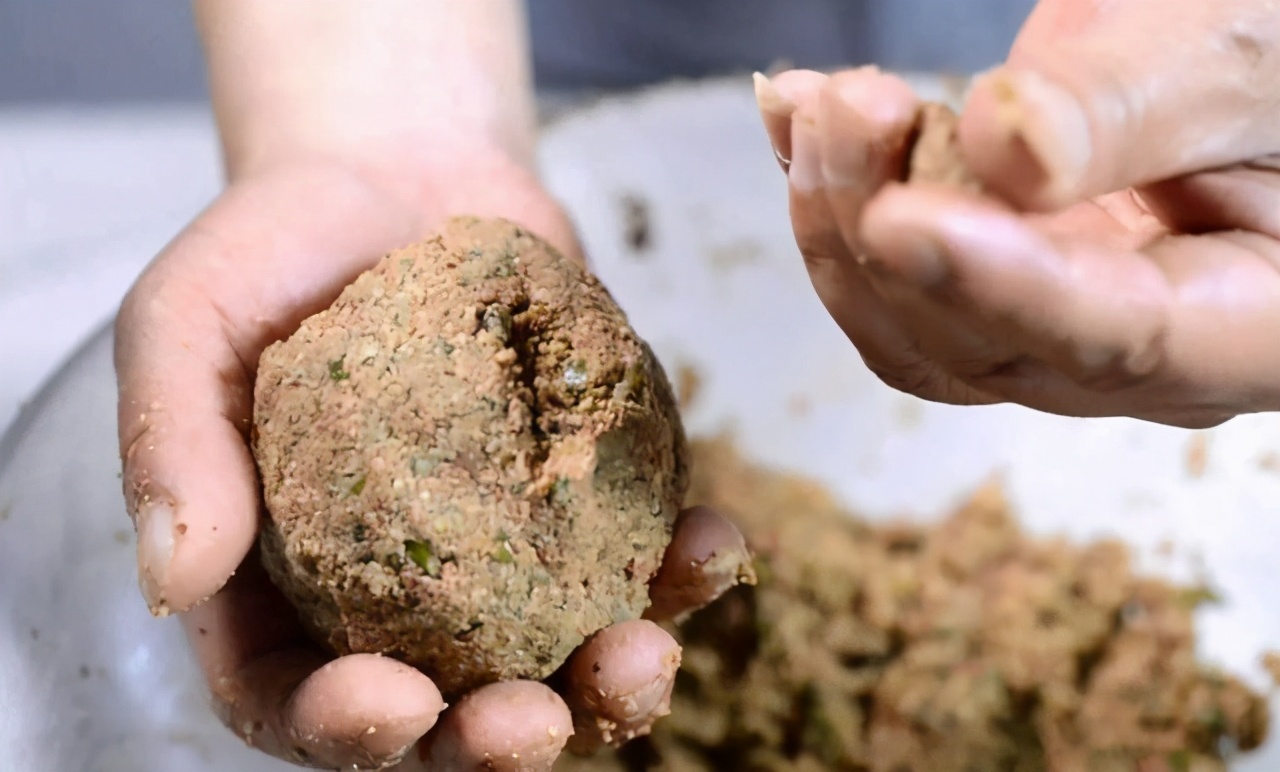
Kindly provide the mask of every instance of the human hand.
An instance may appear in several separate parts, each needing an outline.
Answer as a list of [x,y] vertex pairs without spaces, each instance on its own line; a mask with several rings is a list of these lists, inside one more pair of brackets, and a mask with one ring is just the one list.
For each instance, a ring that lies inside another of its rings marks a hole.
[[[666,709],[681,650],[669,634],[650,620],[621,623],[587,640],[554,681],[561,694],[541,683],[515,682],[483,687],[444,711],[440,693],[426,675],[388,658],[363,654],[331,659],[304,638],[293,610],[265,576],[254,548],[260,513],[259,485],[246,437],[251,423],[254,371],[261,351],[327,305],[358,275],[388,251],[419,239],[453,213],[508,217],[538,233],[571,256],[578,252],[571,226],[560,209],[522,166],[469,158],[465,169],[436,171],[449,185],[404,185],[403,178],[330,162],[285,164],[239,178],[166,249],[142,276],[122,306],[116,328],[120,440],[128,508],[137,525],[139,578],[146,601],[155,614],[178,613],[224,722],[247,742],[273,755],[309,766],[447,770],[540,770],[548,768],[573,735],[574,747],[587,749],[644,732]],[[709,601],[737,580],[722,569],[747,559],[743,539],[725,519],[707,509],[683,512],[662,570],[652,585],[653,617],[660,618]]]
[[874,372],[890,386],[926,399],[957,404],[1017,403],[1048,412],[1078,416],[1128,416],[1185,427],[1207,427],[1244,413],[1280,409],[1280,31],[1280,8],[1266,0],[1119,0],[1110,3],[1041,0],[1018,38],[1007,64],[977,79],[959,122],[961,156],[987,193],[900,179],[918,102],[904,82],[868,68],[827,76],[796,70],[759,84],[762,113],[776,152],[787,161],[794,234],[819,296]]

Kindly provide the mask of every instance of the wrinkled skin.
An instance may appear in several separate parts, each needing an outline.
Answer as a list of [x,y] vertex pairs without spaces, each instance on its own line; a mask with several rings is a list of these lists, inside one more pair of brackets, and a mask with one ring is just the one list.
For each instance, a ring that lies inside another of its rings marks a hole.
[[[139,583],[154,614],[178,613],[208,681],[218,713],[232,730],[263,751],[309,766],[447,770],[547,770],[572,736],[582,750],[610,741],[617,735],[593,730],[614,725],[618,704],[640,704],[644,715],[631,715],[627,732],[639,732],[667,709],[665,700],[681,654],[677,643],[651,620],[605,629],[583,644],[553,688],[540,683],[514,682],[483,687],[445,710],[439,691],[426,675],[392,660],[367,654],[330,659],[306,642],[293,611],[267,579],[253,546],[260,518],[259,487],[248,445],[254,370],[262,348],[294,331],[303,319],[327,306],[348,283],[391,249],[419,240],[453,213],[513,218],[569,255],[581,256],[567,218],[526,171],[514,166],[470,161],[450,176],[446,206],[436,186],[410,187],[356,165],[327,162],[278,165],[240,178],[163,251],[130,292],[118,316],[116,362],[120,388],[120,437],[127,505],[139,531]],[[741,535],[718,516],[698,510],[678,520],[668,557],[735,568],[747,558]],[[660,576],[653,589],[668,615],[708,602],[733,583],[713,572],[674,571],[686,584],[668,588]],[[584,684],[582,658],[601,665]],[[601,673],[616,680],[601,685]]]
[[960,118],[961,157],[988,192],[897,181],[916,99],[904,82],[869,68],[827,75],[795,70],[757,84],[765,127],[788,176],[792,224],[815,290],[872,370],[890,386],[932,401],[960,404],[1012,403],[1071,416],[1127,416],[1184,427],[1208,427],[1245,413],[1280,410],[1280,88],[1280,4],[1271,0],[1041,0],[1019,36],[1006,64],[976,79]]

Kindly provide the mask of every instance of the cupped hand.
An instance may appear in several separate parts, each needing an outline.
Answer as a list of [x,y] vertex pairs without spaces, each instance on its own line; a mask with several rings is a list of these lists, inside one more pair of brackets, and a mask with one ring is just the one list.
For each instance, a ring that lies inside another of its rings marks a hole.
[[976,79],[958,124],[958,147],[980,190],[904,179],[904,161],[915,134],[918,99],[903,81],[869,68],[831,75],[796,70],[757,84],[762,114],[776,153],[787,167],[793,228],[818,295],[875,373],[892,387],[930,400],[958,404],[1019,403],[1042,411],[1075,416],[1128,416],[1184,427],[1208,427],[1245,413],[1280,409],[1280,13],[1270,0],[1117,0],[1108,3],[1041,0],[1019,36],[1006,64]]
[[[252,386],[258,356],[267,345],[290,334],[303,319],[327,306],[350,281],[394,248],[416,241],[453,213],[508,217],[536,232],[570,255],[579,256],[572,228],[561,210],[525,170],[470,158],[466,169],[437,171],[435,184],[416,186],[334,162],[289,165],[237,180],[156,259],[127,296],[116,323],[120,439],[127,506],[138,530],[139,583],[153,614],[178,613],[213,695],[216,711],[235,733],[268,753],[308,766],[448,770],[547,770],[572,736],[575,749],[588,750],[642,733],[665,711],[681,650],[655,621],[637,620],[600,631],[576,652],[552,688],[538,682],[511,682],[484,687],[447,708],[429,677],[393,660],[369,654],[330,659],[304,637],[293,610],[264,575],[254,548],[260,513],[259,487],[247,439],[252,416]],[[735,568],[747,558],[742,536],[721,516],[703,508],[681,514],[662,570],[652,583],[653,618],[669,617],[709,601],[736,581]]]

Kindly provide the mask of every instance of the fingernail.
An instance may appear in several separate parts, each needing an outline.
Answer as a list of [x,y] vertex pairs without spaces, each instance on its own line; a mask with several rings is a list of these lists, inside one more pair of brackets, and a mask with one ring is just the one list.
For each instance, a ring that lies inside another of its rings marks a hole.
[[159,617],[167,616],[170,610],[165,602],[163,591],[174,550],[174,520],[171,506],[167,503],[151,501],[142,505],[137,512],[138,532],[138,574],[140,588],[152,614]]
[[711,507],[699,506],[690,510],[682,524],[686,532],[694,535],[688,539],[687,552],[690,559],[698,563],[703,575],[713,577],[728,583],[754,582],[750,551],[742,534],[726,516]]
[[784,98],[769,78],[762,73],[757,71],[752,76],[756,99],[759,109],[763,112],[788,117],[795,107],[794,103]]
[[791,126],[791,162],[788,168],[788,177],[791,187],[801,194],[812,194],[824,186],[819,136],[815,117],[810,109],[802,108],[792,115]]
[[886,142],[887,138],[905,137],[914,112],[914,97],[908,93],[906,99],[913,109],[903,113],[898,104],[884,104],[883,94],[889,87],[884,84],[890,81],[873,68],[864,68],[832,81],[835,87],[824,90],[819,102],[817,135],[821,137],[819,153],[824,184],[830,189],[853,188],[866,188],[887,175],[881,169],[896,160],[897,150]]
[[759,72],[752,74],[758,108],[776,158],[784,172],[790,168],[792,149],[792,117],[798,108],[811,101],[818,91],[828,80],[828,75],[810,70],[789,70],[770,79]]
[[632,692],[629,704],[629,711],[632,717],[641,719],[646,730],[652,725],[652,721],[669,714],[674,682],[680,668],[683,653],[681,647],[673,641],[671,647],[662,654],[659,665],[660,675]]
[[681,647],[670,634],[654,623],[634,620],[617,624],[600,632],[576,652],[569,665],[570,685],[567,697],[575,718],[576,733],[569,746],[575,753],[591,752],[603,745],[619,746],[637,737],[648,734],[656,720],[670,713],[670,702],[675,681],[681,662]]
[[685,513],[678,524],[679,532],[664,556],[663,565],[651,588],[651,605],[643,617],[652,620],[682,619],[690,613],[704,607],[738,584],[756,584],[751,552],[741,533],[724,515],[708,507],[696,507]]
[[419,748],[418,756],[428,770],[471,772],[475,770],[491,770],[495,772],[550,772],[567,743],[576,735],[573,718],[563,700],[544,684],[520,681],[509,681],[489,685],[469,694],[443,715],[442,722]]
[[1042,176],[1049,195],[1053,197],[1068,197],[1078,188],[1091,160],[1093,151],[1089,123],[1080,103],[1070,92],[1035,72],[998,70],[982,77],[997,103],[997,117],[1009,143],[1024,145],[1028,157],[1026,161],[1039,167],[1031,171]]
[[821,169],[825,185],[832,189],[851,188],[865,183],[868,177],[869,155],[866,143],[849,140],[847,132],[839,129],[860,125],[862,116],[846,93],[848,86],[824,90],[819,102],[818,123],[821,127],[820,135],[825,141],[820,151]]
[[789,165],[790,132],[790,117],[795,108],[794,104],[786,100],[768,78],[760,72],[754,72],[753,79],[755,96],[762,121],[772,149],[781,169],[786,172]]

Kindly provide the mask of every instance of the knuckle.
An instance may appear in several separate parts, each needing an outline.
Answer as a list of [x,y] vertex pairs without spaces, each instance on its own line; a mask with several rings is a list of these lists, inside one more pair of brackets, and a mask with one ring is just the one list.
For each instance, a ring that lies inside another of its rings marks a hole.
[[1088,390],[1103,394],[1109,394],[1138,387],[1149,380],[1159,369],[1163,361],[1163,342],[1161,338],[1155,337],[1135,347],[1110,347],[1090,349],[1078,349],[1073,352],[1072,361],[1074,378],[1078,385]]
[[1016,375],[1020,363],[1019,359],[998,359],[988,355],[975,355],[962,356],[947,360],[948,369],[959,377],[979,381],[985,379],[1005,377]]
[[950,371],[930,360],[921,360],[909,365],[889,368],[869,365],[872,372],[884,383],[891,388],[927,401],[944,404],[963,405],[991,404],[997,400]]
[[917,396],[923,396],[934,391],[937,383],[945,378],[934,363],[921,360],[907,364],[899,364],[892,366],[885,366],[880,364],[868,363],[870,371],[886,385],[898,391]]
[[806,265],[811,269],[824,269],[834,262],[839,260],[844,249],[843,243],[829,233],[816,234],[812,233],[806,234],[798,232],[796,236],[797,246]]

